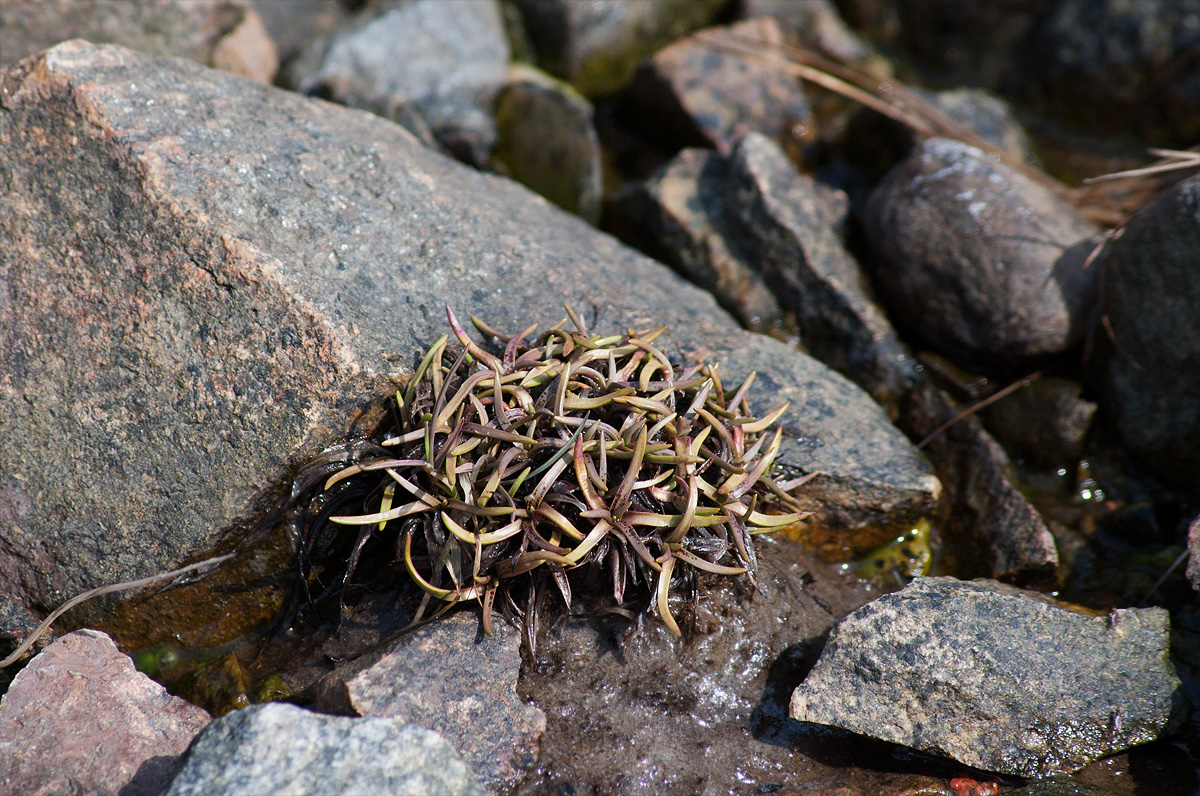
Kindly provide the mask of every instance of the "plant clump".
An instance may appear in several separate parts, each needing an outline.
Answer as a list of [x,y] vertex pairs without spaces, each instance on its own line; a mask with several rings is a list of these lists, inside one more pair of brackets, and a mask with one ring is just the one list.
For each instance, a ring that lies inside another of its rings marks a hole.
[[576,331],[565,330],[566,320],[529,341],[537,326],[508,338],[475,319],[477,328],[503,345],[490,352],[472,339],[448,308],[449,322],[458,346],[444,336],[427,351],[407,385],[395,394],[399,425],[373,453],[329,476],[326,491],[346,479],[380,477],[361,514],[332,516],[332,522],[361,529],[349,558],[349,578],[370,535],[397,530],[397,555],[413,582],[425,593],[418,618],[432,599],[450,605],[468,600],[481,602],[483,627],[490,634],[494,609],[519,614],[512,586],[534,584],[524,610],[528,616],[540,582],[553,580],[569,610],[572,604],[571,572],[584,571],[586,583],[608,583],[618,607],[636,592],[675,634],[681,632],[667,605],[672,579],[701,572],[753,578],[756,562],[752,536],[802,520],[788,485],[774,482],[769,471],[780,447],[782,427],[768,433],[788,407],[786,403],[760,419],[753,416],[747,399],[754,373],[729,394],[714,363],[679,368],[653,342],[665,330],[594,337],[568,307]]

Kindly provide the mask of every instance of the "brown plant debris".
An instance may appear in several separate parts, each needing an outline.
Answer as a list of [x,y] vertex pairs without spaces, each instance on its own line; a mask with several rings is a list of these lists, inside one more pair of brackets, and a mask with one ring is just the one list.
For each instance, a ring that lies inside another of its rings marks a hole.
[[[667,605],[672,580],[700,572],[754,577],[753,535],[800,521],[795,501],[769,474],[783,435],[781,427],[769,432],[786,409],[786,403],[762,418],[752,416],[747,398],[754,374],[729,393],[715,363],[679,368],[653,342],[665,329],[605,336],[590,336],[580,318],[567,308],[577,331],[565,330],[566,320],[529,341],[537,326],[509,338],[476,320],[476,327],[499,343],[493,353],[473,340],[448,308],[447,312],[457,346],[445,335],[429,349],[406,386],[395,394],[398,425],[377,450],[327,478],[326,491],[347,479],[377,479],[360,515],[331,517],[332,522],[361,529],[349,558],[348,579],[372,533],[398,532],[398,555],[412,581],[425,593],[418,619],[432,599],[448,604],[480,601],[485,632],[490,632],[494,606],[509,616],[531,616],[539,582],[552,579],[568,608],[572,605],[571,572],[583,570],[586,584],[605,583],[619,609],[637,590],[674,633],[681,632]],[[510,587],[533,584],[524,611],[519,610]]]

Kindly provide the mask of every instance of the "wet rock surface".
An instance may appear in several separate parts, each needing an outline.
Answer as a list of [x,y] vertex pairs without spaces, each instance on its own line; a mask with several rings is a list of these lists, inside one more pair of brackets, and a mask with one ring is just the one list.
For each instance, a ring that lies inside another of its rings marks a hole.
[[519,699],[515,690],[521,663],[519,631],[497,620],[492,637],[483,636],[476,613],[465,612],[418,629],[337,669],[317,685],[317,709],[323,712],[393,718],[436,731],[455,748],[483,786],[493,792],[506,793],[519,783],[536,760],[547,720],[541,710]]
[[794,662],[812,654],[833,621],[872,597],[861,583],[843,579],[812,559],[792,542],[768,538],[759,545],[758,592],[744,580],[701,579],[697,599],[689,598],[687,588],[673,589],[672,609],[685,633],[682,642],[655,619],[632,627],[623,619],[566,620],[542,631],[534,661],[522,675],[521,692],[545,710],[548,723],[537,775],[516,792],[523,794],[559,794],[568,786],[578,792],[659,795],[736,792],[768,787],[773,792],[806,792],[899,793],[921,780],[907,772],[847,770],[846,763],[860,753],[867,760],[877,749],[856,750],[855,743],[805,732],[787,717],[787,702],[794,682],[782,689]]
[[1200,488],[1200,387],[1200,322],[1194,310],[1200,300],[1200,267],[1196,249],[1200,224],[1200,179],[1191,179],[1166,192],[1127,223],[1120,237],[1105,247],[1103,311],[1113,334],[1100,342],[1104,352],[1102,413],[1129,447],[1152,469],[1169,481],[1192,490]]
[[1035,380],[1011,395],[1000,400],[988,409],[985,420],[989,429],[1012,455],[1026,458],[1052,468],[1071,467],[1083,456],[1086,437],[1097,410],[1097,404],[1081,397],[1082,386],[1075,382],[1057,377],[1044,377]]
[[[0,295],[0,312],[16,321],[0,331],[2,429],[4,517],[12,529],[0,565],[0,584],[28,605],[45,607],[88,587],[163,571],[214,545],[233,521],[265,503],[290,466],[351,431],[372,429],[372,408],[444,327],[444,305],[503,329],[558,322],[565,302],[579,309],[596,331],[668,325],[672,349],[722,361],[722,376],[733,381],[759,371],[754,411],[764,412],[791,397],[780,461],[798,473],[816,473],[800,497],[832,528],[914,516],[936,498],[940,487],[925,463],[864,393],[820,364],[772,340],[743,332],[700,290],[507,181],[474,173],[424,148],[387,121],[188,65],[75,41],[5,74],[0,148],[12,162],[3,199],[6,293]],[[159,96],[184,97],[168,108],[145,100]],[[88,512],[74,511],[83,483]],[[40,262],[36,274],[16,264]]]
[[1094,298],[1095,270],[1082,267],[1096,244],[1097,229],[1042,185],[986,157],[980,150],[952,140],[934,139],[925,142],[881,181],[869,200],[865,218],[866,234],[880,263],[876,274],[886,302],[895,317],[934,350],[969,363],[1015,367],[1061,352],[1081,340]]
[[106,634],[82,629],[53,642],[16,676],[0,704],[0,780],[9,792],[117,794],[124,796],[157,796],[169,780],[174,763],[210,719],[205,711],[167,693],[164,688],[136,670]]
[[772,18],[744,22],[727,28],[710,28],[665,47],[642,64],[629,93],[656,134],[687,146],[710,146],[727,153],[736,138],[750,130],[764,134],[784,145],[812,135],[812,115],[803,89],[796,78],[780,68],[782,33]]
[[254,793],[283,793],[316,796],[351,794],[404,794],[408,796],[484,796],[484,791],[449,744],[435,732],[393,719],[322,716],[291,705],[274,704],[250,707],[214,721],[188,751],[164,796],[219,796]]
[[1104,755],[1157,738],[1182,720],[1182,689],[1167,651],[1168,619],[1164,609],[1121,609],[1104,616],[1086,616],[993,582],[964,582],[949,578],[919,578],[903,590],[880,598],[838,624],[816,665],[791,698],[791,715],[798,720],[830,724],[954,759],[977,768],[1025,777],[1073,771]]

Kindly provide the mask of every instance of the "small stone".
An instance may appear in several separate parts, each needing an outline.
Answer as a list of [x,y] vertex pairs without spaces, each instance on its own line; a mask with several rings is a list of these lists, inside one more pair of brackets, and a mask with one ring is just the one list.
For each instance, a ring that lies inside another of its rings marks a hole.
[[376,793],[409,796],[482,796],[486,794],[448,742],[435,732],[392,719],[323,716],[292,705],[274,703],[249,707],[216,720],[192,744],[164,796],[232,796],[244,794],[288,794],[292,796],[368,796]]
[[1189,557],[1186,574],[1194,590],[1200,591],[1200,514],[1189,524],[1187,542]]
[[603,187],[600,143],[592,122],[593,112],[591,104],[571,87],[527,66],[516,66],[511,70],[508,82],[497,97],[495,117],[499,137],[492,158],[508,175],[569,212],[575,213],[594,225],[599,223]]
[[641,60],[680,36],[709,24],[727,5],[727,0],[649,0],[643,3],[624,0],[515,0],[523,16],[524,24],[537,55],[538,65],[550,73],[570,83],[585,96],[614,95],[626,86]]
[[252,0],[255,9],[276,46],[280,63],[285,64],[290,61],[311,42],[325,38],[336,31],[351,15],[350,7],[341,0]]
[[811,111],[798,79],[768,59],[773,55],[782,60],[782,34],[772,18],[760,18],[725,28],[707,29],[662,49],[642,65],[630,88],[631,99],[645,111],[641,117],[654,126],[654,135],[667,137],[684,146],[711,146],[727,154],[736,138],[749,131],[761,132],[783,145],[815,136]]
[[1097,403],[1080,398],[1083,386],[1070,380],[1056,377],[1041,377],[987,408],[984,420],[994,436],[1012,455],[1049,468],[1073,468],[1082,456],[1086,437],[1097,409]]
[[301,65],[314,65],[314,72],[302,75],[300,65],[289,72],[289,80],[304,92],[320,94],[335,101],[394,119],[408,105],[422,116],[439,142],[463,161],[483,163],[495,143],[496,131],[489,112],[497,91],[505,81],[510,53],[498,0],[460,0],[452,4],[430,0],[416,0],[398,6],[364,9],[340,32],[309,47],[324,54],[318,59],[310,53],[300,57]]
[[120,652],[106,633],[80,629],[54,642],[18,673],[0,704],[0,779],[9,793],[80,793],[131,796],[157,796],[168,781],[175,761],[211,718],[205,711],[167,693],[166,689],[135,669],[132,660]]
[[253,8],[248,8],[239,24],[216,43],[210,58],[210,65],[214,68],[240,75],[267,84],[272,84],[280,66],[277,50],[261,18]]
[[614,215],[620,218],[623,233],[630,242],[670,265],[692,282],[709,291],[749,329],[785,338],[796,335],[795,320],[784,311],[762,275],[748,260],[741,250],[727,218],[724,195],[728,184],[728,158],[708,149],[685,149],[655,175],[641,183],[633,183],[620,190],[613,198]]
[[1149,469],[1177,487],[1192,490],[1200,488],[1200,358],[1200,244],[1200,179],[1189,179],[1163,194],[1125,223],[1122,234],[1107,245],[1098,267],[1105,269],[1102,310],[1113,335],[1097,334],[1102,360],[1104,390],[1099,395],[1102,416]]
[[515,691],[521,663],[521,634],[497,618],[493,636],[480,639],[479,619],[471,612],[462,612],[417,630],[332,672],[317,685],[318,710],[370,717],[388,717],[435,730],[456,748],[481,783],[492,792],[506,793],[517,785],[536,761],[547,719],[541,710],[522,701]]
[[930,348],[968,365],[975,363],[991,368],[1019,367],[1062,352],[1081,340],[1094,304],[1097,268],[1083,268],[1097,241],[1098,229],[1043,185],[991,159],[976,148],[949,139],[929,139],[889,173],[870,196],[864,219],[865,232],[878,260],[877,274],[883,297],[899,324],[912,330]]
[[874,55],[872,48],[865,42],[845,23],[830,0],[742,0],[742,12],[747,18],[772,17],[788,40],[798,40],[800,44],[816,45],[817,49],[848,61],[860,61],[870,58]]
[[815,667],[792,695],[791,716],[798,720],[832,725],[956,760],[968,766],[1015,776],[1037,777],[1074,771],[1103,756],[1163,736],[1182,720],[1183,690],[1168,653],[1169,625],[1167,612],[1160,608],[1114,610],[1107,616],[1089,616],[1057,606],[1050,599],[989,581],[966,582],[944,577],[919,578],[904,589],[877,599],[847,617],[834,629]]

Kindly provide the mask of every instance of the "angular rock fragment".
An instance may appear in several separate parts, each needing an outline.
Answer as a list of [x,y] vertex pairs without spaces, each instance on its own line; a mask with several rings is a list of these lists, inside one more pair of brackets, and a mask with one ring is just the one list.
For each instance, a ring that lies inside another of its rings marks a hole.
[[719,361],[729,385],[758,370],[752,409],[760,414],[791,398],[779,461],[797,474],[814,474],[798,495],[830,527],[910,521],[935,500],[941,487],[926,463],[865,394],[824,366],[777,341],[742,331],[704,292],[511,182],[475,172],[423,147],[388,121],[173,60],[155,58],[119,48],[70,41],[0,76],[0,155],[8,165],[0,205],[0,315],[11,320],[0,331],[0,590],[45,609],[84,589],[162,572],[212,548],[236,522],[269,505],[293,464],[313,456],[334,440],[374,430],[381,402],[445,328],[445,306],[511,331],[560,321],[564,302],[578,309],[596,333],[668,326],[670,351]]
[[657,0],[631,3],[624,0],[593,0],[583,3],[572,0],[517,0],[527,31],[536,51],[539,66],[573,85],[587,97],[615,94],[627,84],[641,60],[681,35],[711,23],[726,5],[726,0]]
[[1101,413],[1123,441],[1151,470],[1182,489],[1200,489],[1200,352],[1200,242],[1200,179],[1193,178],[1166,192],[1125,223],[1122,234],[1106,246],[1100,264],[1104,271],[1102,310],[1113,336],[1098,335],[1105,388],[1101,394]]
[[[761,132],[785,146],[815,135],[811,111],[798,79],[764,57],[772,54],[781,59],[782,34],[773,19],[763,18],[724,28],[708,29],[669,45],[642,64],[630,88],[631,99],[643,109],[643,119],[652,120],[654,134],[683,146],[710,146],[727,153],[737,137],[749,131]],[[730,48],[748,48],[750,52]]]
[[1096,270],[1083,267],[1096,242],[1097,228],[1044,186],[989,158],[978,149],[949,139],[930,139],[919,146],[877,186],[868,203],[864,223],[869,242],[879,261],[878,278],[884,299],[898,323],[913,330],[928,347],[964,362],[996,367],[1018,367],[1063,351],[1081,339],[1094,303]]
[[323,716],[288,704],[271,704],[248,707],[214,721],[194,742],[163,796],[232,796],[244,794],[293,794],[297,796],[341,796],[379,794],[402,794],[406,796],[481,796],[486,793],[448,742],[433,731],[392,719]]
[[1163,736],[1182,720],[1183,690],[1168,654],[1168,612],[1159,608],[1114,610],[1107,616],[1090,616],[1065,609],[1044,598],[988,581],[963,582],[950,578],[919,578],[903,590],[882,597],[851,614],[835,628],[814,669],[792,695],[791,715],[798,720],[832,725],[956,760],[976,768],[1031,778],[1076,770],[1104,755]]
[[539,745],[547,723],[543,712],[518,698],[516,688],[521,662],[519,632],[501,621],[494,625],[495,635],[478,640],[479,622],[475,614],[464,612],[421,628],[332,672],[317,687],[318,710],[370,717],[387,717],[435,730],[455,747],[483,786],[494,792],[506,793],[518,784],[537,759]]
[[600,142],[592,122],[593,109],[590,103],[569,86],[527,66],[516,66],[510,70],[509,79],[497,97],[495,113],[498,137],[492,159],[510,176],[569,212],[576,214],[593,224],[599,223],[603,186]]
[[407,114],[414,114],[427,126],[439,143],[461,160],[472,163],[484,163],[496,140],[496,130],[490,114],[492,101],[505,79],[510,54],[498,0],[459,0],[451,5],[435,0],[416,0],[388,9],[365,8],[347,27],[327,40],[315,42],[289,71],[288,82],[305,92],[318,93],[339,103],[361,108],[400,121]]
[[1187,543],[1189,557],[1186,574],[1194,590],[1200,591],[1200,514],[1189,525]]
[[780,148],[762,135],[750,134],[741,139],[731,155],[728,200],[737,238],[750,250],[751,260],[786,310],[795,313],[806,347],[823,361],[844,372],[851,373],[885,403],[895,399],[911,386],[915,361],[903,348],[885,314],[874,302],[862,271],[843,246],[840,229],[846,201],[844,196],[797,172]]
[[728,158],[708,149],[685,149],[653,177],[641,183],[630,183],[613,197],[614,211],[624,226],[622,232],[631,242],[674,268],[692,282],[709,291],[749,329],[782,337],[795,334],[795,322],[784,310],[761,274],[748,260],[731,229],[724,196],[728,183]]
[[157,796],[168,781],[175,761],[211,719],[205,711],[167,693],[166,689],[138,671],[107,635],[90,629],[72,632],[50,645],[16,676],[0,704],[0,779],[8,793],[80,793],[131,796]]

